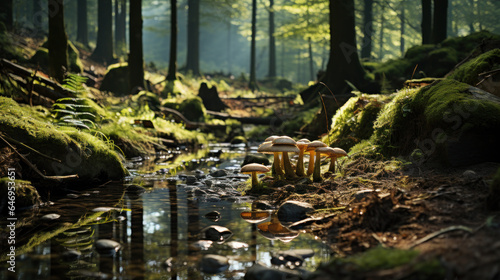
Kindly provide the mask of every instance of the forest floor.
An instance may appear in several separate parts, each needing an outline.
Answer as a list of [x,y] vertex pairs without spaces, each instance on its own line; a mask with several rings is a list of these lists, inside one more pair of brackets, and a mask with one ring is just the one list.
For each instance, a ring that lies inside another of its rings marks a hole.
[[[485,163],[464,168],[436,169],[415,169],[410,173],[411,168],[393,169],[395,161],[377,162],[359,158],[345,165],[340,175],[334,176],[328,172],[323,183],[288,185],[276,187],[270,195],[278,203],[288,200],[296,200],[311,203],[318,209],[335,205],[347,208],[336,212],[326,211],[316,215],[319,219],[312,225],[312,231],[328,242],[337,257],[355,256],[352,261],[358,265],[332,264],[321,268],[317,271],[319,278],[326,275],[330,278],[334,276],[344,279],[425,279],[443,276],[437,279],[498,279],[500,275],[500,216],[498,212],[490,212],[485,209],[485,202],[489,188],[489,181],[500,165],[495,163]],[[408,250],[413,249],[419,252],[417,257],[406,263],[390,265],[398,260],[383,255],[386,251],[372,253],[371,257],[363,258],[361,252],[380,247]],[[434,261],[440,265],[426,267],[424,263],[430,265]]]

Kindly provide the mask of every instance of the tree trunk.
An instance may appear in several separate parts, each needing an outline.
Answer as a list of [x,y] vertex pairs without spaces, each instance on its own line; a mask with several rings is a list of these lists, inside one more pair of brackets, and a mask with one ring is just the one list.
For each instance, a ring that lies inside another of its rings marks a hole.
[[43,18],[45,18],[45,13],[41,11],[45,9],[43,9],[43,3],[42,5],[41,0],[33,0],[32,5],[32,10],[33,8],[31,20],[32,18],[32,20],[34,31],[34,35],[38,37],[43,37],[43,35],[39,33],[44,29],[42,28],[43,24]]
[[372,44],[373,24],[373,0],[364,0],[363,26],[363,41],[361,49],[361,58],[371,59]]
[[98,29],[96,47],[94,51],[91,56],[92,59],[99,62],[111,63],[114,59],[113,50],[113,43],[112,20],[112,4],[111,0],[98,0]]
[[401,19],[400,34],[400,46],[401,56],[404,56],[405,52],[405,41],[404,37],[405,33],[405,7],[404,3],[406,3],[402,1],[400,4],[401,6],[401,16],[400,21]]
[[231,74],[232,70],[232,64],[231,47],[231,23],[229,20],[227,24],[228,31],[227,40],[227,52],[228,74]]
[[312,42],[311,37],[308,37],[308,45],[309,63],[310,77],[310,81],[315,81],[314,68],[313,54],[312,49]]
[[129,18],[130,16],[129,31],[129,47],[130,49],[128,65],[129,71],[129,86],[131,93],[135,93],[139,88],[144,89],[144,68],[143,55],[142,32],[142,27],[143,23],[142,18],[142,0],[130,0],[130,11]]
[[431,44],[432,42],[432,11],[431,0],[423,0],[421,1],[422,5],[422,19],[421,24],[422,40],[422,44]]
[[67,51],[68,45],[68,40],[64,23],[64,11],[63,0],[48,0],[49,22],[48,49],[49,53],[49,75],[60,83],[64,80],[65,72],[68,68],[68,55]]
[[474,0],[469,0],[469,8],[470,14],[469,25],[470,33],[474,33],[475,31],[474,24],[476,20],[475,20],[476,18],[474,6]]
[[88,27],[87,6],[87,0],[78,0],[77,3],[77,41],[83,44],[83,45],[88,46],[89,41],[88,40]]
[[272,77],[270,78],[276,77],[276,46],[274,32],[275,32],[274,13],[274,0],[270,0],[269,15],[269,70],[268,77]]
[[0,3],[0,21],[4,24],[7,29],[8,30],[12,29],[13,23],[13,0],[1,0]]
[[385,21],[384,12],[385,8],[384,3],[381,3],[380,5],[381,7],[381,9],[380,18],[381,16],[380,23],[379,44],[379,55],[378,59],[381,61],[383,59],[384,53],[384,47],[383,49],[384,43],[384,33]]
[[168,72],[166,78],[168,81],[172,81],[176,80],[177,62],[177,6],[177,0],[170,0],[171,6],[171,37],[170,46],[169,65]]
[[325,76],[323,82],[329,86],[333,93],[337,94],[341,94],[349,92],[350,88],[346,81],[348,81],[353,84],[362,91],[367,92],[365,87],[369,85],[365,78],[365,73],[360,63],[357,50],[355,27],[354,0],[330,0],[330,55]]
[[188,21],[187,28],[188,32],[187,37],[187,55],[186,70],[191,71],[193,75],[198,76],[200,75],[199,62],[199,38],[200,34],[199,29],[200,25],[199,20],[200,4],[200,0],[188,0]]
[[433,27],[433,43],[436,44],[440,43],[446,39],[447,35],[447,26],[448,0],[434,0],[434,4]]
[[116,51],[115,51],[117,55],[122,55],[126,54],[126,0],[115,0],[115,47]]
[[251,26],[251,38],[250,59],[250,70],[249,87],[251,91],[253,91],[257,88],[256,81],[256,26],[256,18],[257,6],[257,2],[256,0],[252,0],[252,5]]

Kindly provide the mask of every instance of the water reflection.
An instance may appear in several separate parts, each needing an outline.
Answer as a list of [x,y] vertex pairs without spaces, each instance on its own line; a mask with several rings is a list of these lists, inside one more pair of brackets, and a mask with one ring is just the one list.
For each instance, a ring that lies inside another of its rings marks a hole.
[[[37,233],[47,233],[56,232],[55,236],[35,246],[27,253],[18,256],[16,266],[17,274],[7,274],[5,262],[1,264],[0,279],[89,279],[93,278],[110,279],[243,279],[245,271],[255,263],[259,262],[271,266],[272,253],[292,249],[309,248],[314,250],[315,255],[304,262],[303,267],[312,271],[320,262],[329,259],[330,250],[312,236],[288,230],[279,224],[274,213],[267,211],[257,211],[253,209],[251,201],[234,203],[234,199],[226,198],[216,200],[204,199],[188,186],[165,180],[154,180],[151,187],[145,193],[138,187],[124,192],[122,185],[108,185],[88,191],[90,195],[71,200],[61,200],[49,209],[42,209],[40,216],[49,212],[60,212],[64,221],[52,227],[37,227],[26,233],[26,239]],[[201,272],[199,265],[203,255],[214,254],[228,257],[230,266],[224,272],[214,275]],[[214,225],[226,227],[233,233],[226,242],[200,243],[202,229]],[[101,239],[109,239],[119,242],[122,247],[116,254],[110,255],[99,254],[95,249],[95,242]],[[75,224],[84,217],[94,217],[92,222],[79,226],[64,228],[69,224]],[[233,157],[224,163],[227,167],[235,166],[235,162],[242,162],[239,158]],[[196,166],[207,170],[207,166],[214,167],[213,163],[205,162],[206,166],[198,161]],[[79,257],[68,255],[68,249],[82,253]],[[91,211],[97,207],[117,207],[109,210],[99,208],[100,212]],[[245,221],[242,217],[254,219],[253,223]]]

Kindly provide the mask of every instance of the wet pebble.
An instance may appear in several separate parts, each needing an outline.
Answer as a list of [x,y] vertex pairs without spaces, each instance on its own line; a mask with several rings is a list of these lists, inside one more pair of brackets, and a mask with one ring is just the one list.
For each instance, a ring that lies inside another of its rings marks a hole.
[[187,175],[189,176],[186,176],[186,184],[191,185],[198,181],[198,180],[195,176],[191,175]]
[[206,217],[207,219],[215,222],[219,220],[221,216],[220,212],[216,211],[213,211],[208,213],[205,215],[205,219]]
[[72,198],[75,199],[79,197],[79,195],[75,194],[68,194],[66,195],[68,198]]
[[247,243],[235,241],[231,241],[224,244],[232,249],[240,249],[247,248],[250,246]]
[[265,280],[288,279],[303,279],[301,274],[297,271],[280,268],[274,268],[268,267],[261,263],[257,262],[251,267],[247,271],[244,278],[246,280]]
[[277,214],[280,222],[285,223],[293,223],[307,218],[307,214],[314,211],[314,209],[312,205],[308,203],[296,201],[287,201],[281,205],[278,210]]
[[202,232],[202,238],[205,239],[217,242],[221,242],[226,240],[230,238],[232,235],[232,233],[228,228],[220,226],[214,225],[212,225],[202,229],[201,234]]
[[252,204],[252,210],[272,210],[276,208],[274,205],[273,205],[268,201],[254,201]]
[[223,177],[227,176],[227,172],[224,170],[221,169],[217,170],[213,172],[212,172],[209,174],[213,177]]
[[81,252],[78,251],[73,249],[69,249],[61,254],[62,259],[66,261],[73,261],[78,260],[81,256]]
[[60,218],[61,216],[61,215],[54,213],[50,213],[52,214],[47,214],[41,217],[41,221],[45,222],[49,222],[54,221]]
[[98,253],[102,255],[106,255],[110,256],[115,254],[121,247],[120,243],[117,242],[113,240],[107,239],[100,239],[95,243],[95,247]]
[[213,274],[219,273],[225,271],[229,266],[229,259],[226,257],[218,255],[210,254],[208,254],[203,256],[200,263],[200,268],[202,272]]
[[208,240],[199,240],[188,245],[190,250],[198,251],[203,250],[207,250],[212,246],[213,242],[214,241]]

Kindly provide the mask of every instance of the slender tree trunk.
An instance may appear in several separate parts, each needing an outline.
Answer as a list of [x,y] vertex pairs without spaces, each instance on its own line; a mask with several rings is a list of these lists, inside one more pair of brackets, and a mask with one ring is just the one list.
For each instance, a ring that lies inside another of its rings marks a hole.
[[281,54],[281,77],[285,77],[284,70],[285,51],[285,44],[284,40],[281,40],[281,47],[282,45]]
[[324,81],[335,94],[342,94],[350,91],[350,86],[345,82],[348,81],[363,91],[368,84],[365,78],[365,73],[360,63],[357,50],[355,27],[354,0],[330,0],[330,54],[329,60]]
[[96,47],[94,51],[91,56],[92,59],[99,62],[111,63],[114,60],[113,47],[112,16],[112,4],[111,0],[98,0],[98,29]]
[[276,77],[276,46],[274,32],[275,32],[274,13],[274,0],[270,0],[269,15],[269,70],[268,77],[272,77],[270,78]]
[[432,42],[432,1],[430,0],[423,0],[421,1],[422,5],[422,19],[421,24],[422,40],[422,44],[431,44]]
[[78,0],[77,3],[77,41],[83,44],[83,45],[88,46],[89,41],[88,40],[88,27],[87,6],[87,0]]
[[170,0],[171,6],[171,37],[170,46],[169,65],[168,72],[166,78],[168,81],[172,81],[176,80],[177,62],[177,33],[178,29],[177,24],[177,0]]
[[361,51],[361,58],[371,59],[372,45],[373,23],[373,0],[364,0],[363,26],[363,39]]
[[446,39],[447,35],[447,26],[448,0],[434,0],[434,5],[433,28],[433,43],[436,44],[440,43]]
[[129,47],[130,49],[128,65],[129,71],[129,87],[132,93],[134,93],[140,88],[144,89],[144,69],[143,54],[142,31],[143,22],[142,19],[142,0],[130,0],[130,11],[129,18],[130,16],[129,31]]
[[13,0],[1,0],[0,3],[0,20],[5,26],[8,30],[12,29],[13,25]]
[[476,20],[475,10],[474,5],[475,7],[474,0],[469,0],[469,9],[470,13],[469,20],[469,25],[470,33],[474,33],[475,31],[475,30],[474,24]]
[[401,55],[404,56],[405,52],[405,41],[404,37],[405,33],[405,6],[403,1],[400,3],[401,7],[401,14],[400,18],[401,22],[400,29],[400,47]]
[[115,51],[117,55],[122,55],[126,54],[126,26],[125,28],[126,22],[126,0],[115,0]]
[[312,42],[311,37],[308,37],[308,45],[309,63],[310,77],[310,81],[314,81],[315,80],[314,76],[314,64],[313,57],[312,46]]
[[31,17],[34,29],[35,35],[40,34],[40,33],[42,30],[42,20],[46,14],[44,13],[43,12],[44,16],[42,17],[39,16],[41,13],[43,7],[41,1],[42,0],[33,0],[32,4],[32,8],[33,10],[31,16],[33,17]]
[[68,55],[67,51],[68,45],[68,40],[64,24],[64,11],[63,0],[48,0],[49,20],[49,33],[48,38],[49,60],[49,75],[59,82],[63,81],[65,74],[65,72],[68,68]]
[[380,6],[381,6],[381,10],[380,17],[381,17],[380,22],[379,44],[379,60],[382,60],[384,55],[384,35],[385,21],[384,12],[385,8],[384,3],[381,3]]
[[232,64],[231,47],[231,31],[232,31],[231,27],[231,23],[232,22],[228,21],[228,33],[227,46],[227,50],[228,68],[228,73],[231,74],[232,70]]
[[256,18],[257,6],[257,2],[256,0],[252,0],[252,5],[251,26],[251,38],[250,59],[250,70],[249,87],[251,91],[253,91],[257,88],[256,81],[256,29]]
[[188,21],[187,28],[188,32],[187,37],[187,55],[186,70],[191,71],[193,75],[198,76],[200,75],[199,64],[199,33],[200,35],[199,26],[200,28],[199,20],[200,4],[200,0],[188,0]]

